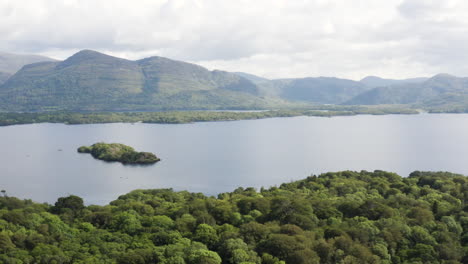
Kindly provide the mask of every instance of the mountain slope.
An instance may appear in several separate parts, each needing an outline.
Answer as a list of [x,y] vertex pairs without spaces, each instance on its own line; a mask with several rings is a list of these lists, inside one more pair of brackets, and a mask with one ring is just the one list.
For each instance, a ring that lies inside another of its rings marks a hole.
[[424,77],[416,78],[404,79],[400,80],[394,79],[386,79],[375,76],[368,76],[359,81],[368,87],[373,88],[400,84],[411,83],[420,83],[425,81],[429,79]]
[[258,85],[261,94],[268,96],[275,96],[285,100],[319,104],[336,104],[341,103],[369,89],[365,84],[351,80],[328,77],[320,77],[314,78],[310,77],[304,78],[277,79],[271,80],[246,73],[236,72],[235,74],[246,78]]
[[116,58],[95,52],[89,51],[82,51],[62,62],[44,62],[27,65],[9,79],[0,89],[0,93],[4,105],[14,105],[21,109],[26,106],[32,110],[43,107],[53,109],[57,107],[61,109],[69,107],[73,109],[80,109],[80,106],[91,105],[93,109],[102,104],[107,105],[115,103],[116,98],[141,92],[144,82],[144,77],[138,65],[134,62]]
[[3,72],[0,72],[0,85],[1,85],[8,80],[11,76],[11,74]]
[[[359,105],[393,104],[420,104],[426,106],[430,106],[434,100],[440,101],[440,98],[445,98],[445,100],[453,100],[460,96],[468,95],[468,78],[461,78],[445,74],[439,74],[421,83],[408,83],[384,87],[378,87],[363,93],[346,102],[346,104]],[[444,103],[448,103],[451,101],[444,101]]]
[[0,72],[3,72],[12,74],[16,72],[20,69],[25,65],[34,63],[38,62],[51,61],[55,61],[55,60],[47,57],[35,55],[25,55],[15,54],[0,52]]
[[90,50],[84,50],[79,52],[62,62],[44,62],[27,65],[5,82],[0,88],[0,109],[7,111],[71,110],[146,110],[169,109],[249,108],[261,108],[281,101],[259,97],[259,89],[254,83],[242,77],[231,73],[220,71],[210,71],[200,66],[159,57],[153,57],[137,61],[132,61],[114,57]]
[[320,104],[339,104],[347,101],[373,88],[407,84],[413,84],[422,83],[430,78],[414,78],[398,80],[394,79],[385,79],[374,76],[369,76],[364,78],[358,82],[350,80],[330,77],[320,77],[314,78],[310,77],[304,78],[276,79],[272,80],[241,72],[234,73],[246,78],[258,85],[262,94],[272,96],[276,96],[286,100],[297,101]]
[[271,81],[269,79],[265,78],[255,75],[247,73],[241,72],[233,72],[237,75],[245,78],[255,83],[263,82],[267,81]]
[[[327,77],[320,77],[316,78],[307,78],[283,80],[281,85],[282,87],[279,96],[284,99],[294,101],[302,101],[323,104],[339,104],[367,90],[367,87],[360,83],[350,80]],[[280,79],[275,82],[281,81]]]
[[255,94],[258,92],[256,86],[250,81],[244,78],[231,73],[216,70],[210,71],[200,66],[193,64],[184,62],[176,61],[161,57],[152,57],[136,61],[142,69],[146,79],[145,88],[160,92],[173,94],[180,91],[196,91],[209,90],[218,88],[235,91],[240,91]]

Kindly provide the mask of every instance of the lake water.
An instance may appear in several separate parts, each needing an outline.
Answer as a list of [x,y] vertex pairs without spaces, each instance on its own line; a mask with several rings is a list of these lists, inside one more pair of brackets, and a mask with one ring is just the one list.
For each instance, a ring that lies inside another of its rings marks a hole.
[[[39,124],[0,127],[0,189],[6,190],[8,195],[44,202],[54,203],[58,197],[73,194],[84,198],[86,204],[104,204],[134,189],[171,188],[215,195],[221,192],[231,191],[239,186],[268,187],[304,178],[312,174],[331,171],[350,170],[373,170],[378,169],[396,172],[404,176],[415,170],[449,171],[468,175],[468,114],[422,114],[416,115],[359,116],[326,118],[312,117],[277,118],[247,121],[215,122],[175,125],[149,124],[107,124],[85,125]],[[80,154],[75,151],[80,145],[90,145],[100,141],[122,143],[132,146],[137,150],[153,152],[163,160],[152,166],[127,166],[117,163],[108,163],[94,159],[88,154]]]

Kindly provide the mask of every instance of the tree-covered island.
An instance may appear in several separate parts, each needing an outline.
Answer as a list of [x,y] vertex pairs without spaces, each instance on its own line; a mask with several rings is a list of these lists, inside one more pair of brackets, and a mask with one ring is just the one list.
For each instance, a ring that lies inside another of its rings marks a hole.
[[109,161],[116,161],[120,162],[124,164],[153,164],[161,160],[155,154],[148,152],[139,152],[135,151],[132,147],[122,144],[116,143],[106,144],[108,143],[97,143],[90,146],[83,146],[79,147],[77,151],[80,153],[87,153],[91,154],[95,158],[100,160]]

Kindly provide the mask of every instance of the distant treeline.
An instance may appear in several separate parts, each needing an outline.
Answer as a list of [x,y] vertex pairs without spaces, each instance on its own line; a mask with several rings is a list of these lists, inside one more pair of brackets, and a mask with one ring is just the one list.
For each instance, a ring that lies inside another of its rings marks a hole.
[[462,107],[448,107],[446,108],[441,108],[427,109],[428,113],[468,113],[468,108]]
[[320,264],[348,263],[353,264],[468,263],[468,178],[461,175],[439,172],[413,172],[407,179],[385,171],[365,172],[345,172],[324,174],[266,189],[238,188],[232,192],[219,194],[217,198],[206,196],[200,193],[175,192],[170,189],[144,190],[135,190],[104,206],[91,205],[85,206],[82,198],[73,195],[59,198],[55,205],[41,204],[8,196],[6,191],[0,199],[0,263],[94,263],[141,264],[150,263],[179,264]]
[[278,110],[251,112],[215,111],[181,111],[159,112],[109,112],[91,113],[69,112],[51,112],[29,113],[0,113],[0,126],[4,126],[21,124],[42,123],[88,124],[101,123],[115,123],[119,122],[126,123],[134,123],[138,122],[149,123],[174,124],[197,122],[216,121],[226,121],[241,120],[260,119],[278,117],[311,116],[327,117],[338,116],[346,116],[362,114],[380,115],[389,114],[415,114],[419,113],[415,109],[395,108],[388,108],[376,107],[372,108],[360,107],[348,107],[330,106],[323,109],[305,110]]

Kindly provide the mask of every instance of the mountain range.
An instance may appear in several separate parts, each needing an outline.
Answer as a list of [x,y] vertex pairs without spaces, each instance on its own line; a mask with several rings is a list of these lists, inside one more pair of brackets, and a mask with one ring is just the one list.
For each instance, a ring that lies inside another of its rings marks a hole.
[[89,50],[83,50],[62,61],[58,61],[45,57],[30,55],[19,55],[0,53],[0,111],[35,111],[58,110],[83,111],[136,111],[198,109],[263,109],[297,107],[325,104],[364,105],[393,104],[404,104],[417,107],[436,107],[443,108],[468,106],[468,78],[460,78],[446,74],[440,74],[430,78],[416,78],[401,80],[385,79],[371,75],[359,81],[329,77],[277,79],[272,80],[247,73],[238,72],[234,73],[216,70],[211,71],[198,65],[156,56],[134,61],[115,57]]
[[258,87],[249,80],[232,73],[221,71],[210,71],[200,66],[161,57],[152,57],[136,61],[128,60],[114,57],[90,50],[83,50],[63,61],[52,61],[27,64],[0,86],[0,104],[2,109],[12,111],[68,110],[141,110],[189,109],[234,108],[264,108],[277,101],[280,105],[282,100],[265,99],[260,96]]
[[344,104],[355,105],[368,105],[391,104],[407,104],[429,108],[448,109],[458,108],[468,106],[468,78],[463,78],[457,77],[447,74],[438,74],[421,82],[413,83],[404,83],[374,88],[361,94],[346,102]]

